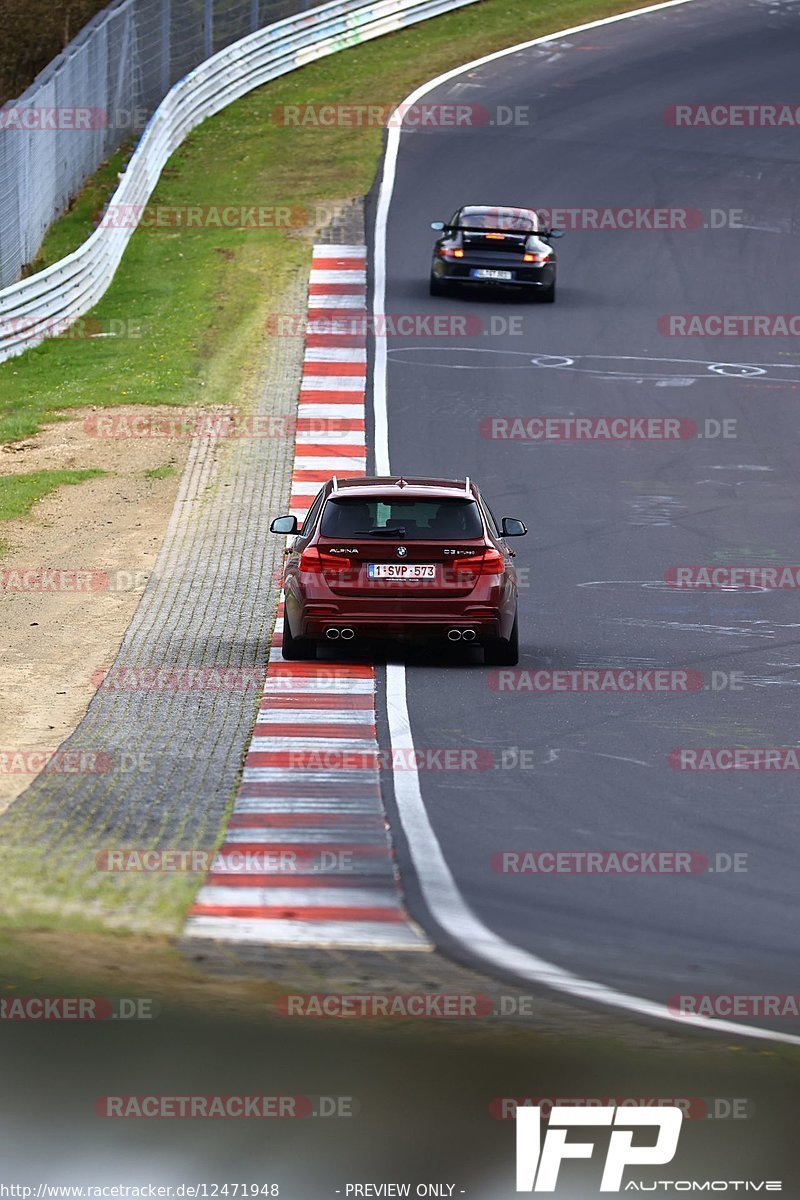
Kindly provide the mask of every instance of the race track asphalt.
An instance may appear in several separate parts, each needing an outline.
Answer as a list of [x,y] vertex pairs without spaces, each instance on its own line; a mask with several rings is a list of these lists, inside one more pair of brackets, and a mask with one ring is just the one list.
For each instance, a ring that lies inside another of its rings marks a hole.
[[[403,132],[388,223],[386,313],[471,317],[465,337],[456,322],[443,337],[389,335],[387,391],[392,472],[475,477],[496,513],[524,518],[531,534],[520,542],[522,669],[662,668],[703,672],[703,690],[685,694],[498,693],[478,653],[459,665],[408,658],[409,709],[416,747],[491,751],[493,768],[420,771],[423,800],[461,892],[483,923],[509,941],[585,977],[660,1003],[685,993],[791,993],[797,991],[799,778],[796,771],[678,771],[667,760],[675,747],[796,746],[800,624],[797,590],[685,590],[665,586],[672,566],[798,564],[800,358],[796,337],[668,337],[658,319],[673,314],[781,314],[796,311],[800,160],[796,127],[677,128],[665,114],[675,104],[789,102],[797,94],[800,4],[698,0],[515,52],[458,76],[427,94],[425,103],[474,103],[494,123]],[[430,298],[426,284],[434,235],[428,226],[466,202],[576,209],[691,210],[687,229],[622,231],[572,228],[560,243],[558,302],[547,306],[499,293]],[[743,856],[738,869],[673,875],[506,874],[493,869],[491,856],[506,850],[633,850]],[[671,417],[728,423],[729,436],[613,443],[512,441],[485,436],[492,417]],[[399,852],[413,911],[435,935],[437,923],[418,895],[403,837]],[[797,1034],[800,1020],[753,1021]]]

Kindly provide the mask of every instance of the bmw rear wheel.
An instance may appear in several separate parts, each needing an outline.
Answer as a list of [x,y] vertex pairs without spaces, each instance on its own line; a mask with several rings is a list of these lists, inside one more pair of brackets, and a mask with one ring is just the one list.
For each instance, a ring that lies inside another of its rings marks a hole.
[[518,616],[515,612],[514,622],[509,639],[499,639],[484,646],[484,664],[492,666],[514,666],[518,664],[519,658]]
[[288,621],[284,614],[282,641],[282,656],[284,660],[292,661],[316,658],[316,644],[314,640],[305,638],[293,638]]

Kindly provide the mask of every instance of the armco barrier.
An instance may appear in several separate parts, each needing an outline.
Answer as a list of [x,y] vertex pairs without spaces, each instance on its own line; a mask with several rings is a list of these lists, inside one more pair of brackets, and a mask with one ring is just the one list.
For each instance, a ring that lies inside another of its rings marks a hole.
[[[196,126],[254,88],[317,59],[478,0],[335,0],[297,16],[289,17],[242,39],[202,63],[171,88],[151,119],[109,204],[131,206],[127,211],[140,211],[148,200],[169,157]],[[134,229],[101,225],[76,251],[44,270],[0,291],[0,362],[21,353],[63,329],[89,311],[107,290]]]

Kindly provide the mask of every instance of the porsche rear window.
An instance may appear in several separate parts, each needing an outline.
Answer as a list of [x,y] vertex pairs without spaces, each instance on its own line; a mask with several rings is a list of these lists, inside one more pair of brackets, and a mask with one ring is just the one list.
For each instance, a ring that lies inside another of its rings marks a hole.
[[401,540],[457,540],[483,538],[483,527],[477,504],[472,499],[402,499],[392,496],[384,498],[338,498],[329,500],[324,511],[320,528],[322,536],[332,538],[386,537]]
[[535,232],[536,224],[530,216],[515,210],[503,209],[488,209],[476,211],[462,211],[459,222],[459,226],[475,229],[517,232]]

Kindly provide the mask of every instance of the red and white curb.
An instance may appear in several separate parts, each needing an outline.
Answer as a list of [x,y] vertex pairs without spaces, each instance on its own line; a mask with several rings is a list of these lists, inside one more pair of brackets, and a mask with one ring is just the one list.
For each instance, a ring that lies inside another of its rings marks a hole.
[[[190,912],[185,932],[190,937],[266,945],[344,947],[378,950],[430,950],[432,946],[404,912],[380,791],[379,754],[375,723],[375,670],[370,664],[282,661],[283,603],[281,599],[263,695],[236,802],[217,860]],[[362,476],[366,469],[365,401],[366,371],[366,247],[316,245],[309,284],[309,319],[299,405],[290,509],[301,519],[325,479]],[[356,318],[357,333],[335,331],[330,322],[347,315]]]

